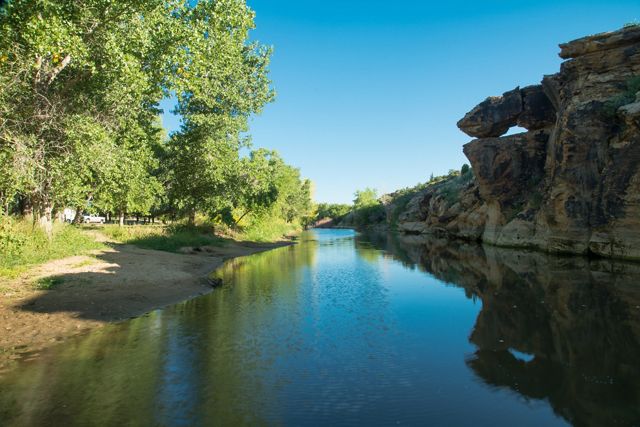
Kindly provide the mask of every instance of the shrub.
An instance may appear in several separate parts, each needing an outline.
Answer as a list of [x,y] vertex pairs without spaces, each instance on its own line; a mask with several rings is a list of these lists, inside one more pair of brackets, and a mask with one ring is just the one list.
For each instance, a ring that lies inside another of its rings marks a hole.
[[604,110],[605,116],[611,118],[616,116],[619,108],[635,101],[636,97],[636,93],[640,91],[640,76],[636,76],[627,80],[625,84],[626,88],[622,93],[610,99],[605,103],[603,108]]
[[8,217],[4,217],[0,216],[0,253],[4,256],[10,256],[20,252],[26,242],[26,238],[22,235],[19,234],[14,231],[15,226],[12,219]]
[[75,226],[64,224],[55,224],[52,238],[48,239],[42,230],[26,220],[16,220],[12,218],[2,217],[0,221],[0,277],[14,277],[27,269],[28,267],[46,262],[50,260],[59,259],[84,253],[88,250],[102,248],[102,244],[96,242],[94,238]]
[[317,205],[317,211],[316,218],[317,220],[327,218],[339,219],[343,217],[348,214],[351,210],[351,206],[346,204],[339,204],[321,203]]
[[64,282],[64,278],[57,276],[51,276],[49,277],[44,277],[36,280],[34,284],[34,288],[38,290],[50,290],[60,285]]
[[122,243],[131,244],[146,249],[150,249],[171,252],[178,252],[180,248],[187,247],[212,246],[220,246],[225,240],[214,235],[212,227],[181,225],[167,226],[140,225],[119,227],[115,225],[108,225],[103,228],[104,234],[117,241]]
[[259,242],[269,242],[281,239],[282,237],[300,230],[300,227],[296,224],[289,223],[282,219],[276,218],[267,218],[255,222],[238,232],[235,237],[240,240]]

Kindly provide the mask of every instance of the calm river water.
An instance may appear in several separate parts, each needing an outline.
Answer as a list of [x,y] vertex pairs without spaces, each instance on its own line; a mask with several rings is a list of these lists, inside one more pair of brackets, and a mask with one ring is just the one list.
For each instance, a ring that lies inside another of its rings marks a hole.
[[586,425],[591,426],[640,425],[640,265],[588,260],[390,235],[357,235],[349,230],[316,230],[304,234],[300,244],[231,261],[217,273],[226,284],[209,295],[65,342],[0,374],[0,425],[84,426],[337,425],[523,426]]

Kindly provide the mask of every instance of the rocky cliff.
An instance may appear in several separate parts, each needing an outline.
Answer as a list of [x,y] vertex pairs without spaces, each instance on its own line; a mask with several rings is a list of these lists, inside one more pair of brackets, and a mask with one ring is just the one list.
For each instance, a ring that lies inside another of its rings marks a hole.
[[[618,31],[591,36],[560,45],[560,56],[566,60],[557,74],[545,76],[539,85],[513,89],[499,96],[488,98],[470,111],[457,125],[461,130],[475,139],[464,146],[464,152],[471,164],[474,177],[458,190],[456,199],[439,197],[437,188],[427,188],[414,198],[399,218],[398,229],[408,232],[431,233],[436,231],[504,246],[533,247],[552,252],[590,253],[608,257],[640,259],[640,26],[631,26]],[[503,136],[513,125],[528,129],[525,133]]]

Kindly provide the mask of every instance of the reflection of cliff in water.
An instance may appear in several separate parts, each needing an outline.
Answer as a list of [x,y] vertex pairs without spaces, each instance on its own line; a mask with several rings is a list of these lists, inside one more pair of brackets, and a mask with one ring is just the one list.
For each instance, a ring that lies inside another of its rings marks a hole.
[[362,235],[358,244],[370,244],[386,249],[393,257],[464,289],[469,297],[482,299],[483,306],[470,337],[477,350],[467,361],[468,366],[489,386],[510,388],[526,398],[547,399],[556,412],[575,425],[638,425],[640,421],[640,265],[575,257],[556,257],[536,252],[527,252],[414,236],[398,236]]

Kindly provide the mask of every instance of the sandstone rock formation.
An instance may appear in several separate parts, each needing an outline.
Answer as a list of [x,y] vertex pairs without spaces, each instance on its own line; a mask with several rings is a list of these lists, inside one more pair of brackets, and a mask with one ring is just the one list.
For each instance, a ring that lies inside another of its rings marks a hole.
[[536,130],[553,125],[556,119],[555,109],[544,91],[542,85],[536,85],[523,88],[516,88],[497,97],[489,97],[468,113],[457,124],[459,128],[469,135],[477,138],[498,137],[503,135],[512,127],[517,125],[530,130]]
[[[400,218],[399,229],[407,231],[429,233],[435,230],[443,230],[451,234],[506,246],[533,247],[552,252],[591,253],[603,256],[640,259],[640,97],[635,96],[640,87],[640,28],[636,26],[584,38],[561,45],[561,57],[566,58],[559,73],[544,77],[540,85],[514,89],[498,97],[489,98],[470,111],[458,124],[461,130],[476,139],[464,146],[464,152],[470,161],[476,178],[461,193],[460,206],[434,206],[433,191],[426,190],[412,201],[406,214]],[[516,135],[502,136],[515,124],[529,131]]]

